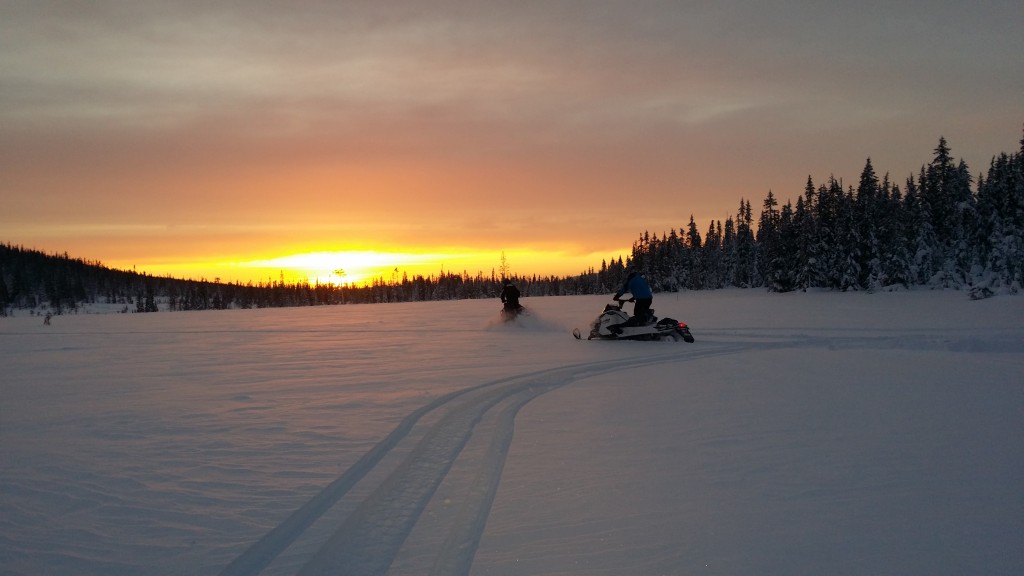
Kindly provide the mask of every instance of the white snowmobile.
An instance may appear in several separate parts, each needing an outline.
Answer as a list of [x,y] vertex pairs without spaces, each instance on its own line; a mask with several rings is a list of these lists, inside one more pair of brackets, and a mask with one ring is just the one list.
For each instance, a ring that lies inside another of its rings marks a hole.
[[[685,341],[689,343],[695,342],[686,323],[669,318],[657,319],[651,310],[647,322],[633,318],[622,309],[625,302],[634,302],[632,298],[628,300],[615,299],[617,305],[606,304],[603,312],[597,317],[592,325],[588,340],[594,339],[617,340],[640,340]],[[577,328],[572,331],[576,339],[582,339],[580,330]]]

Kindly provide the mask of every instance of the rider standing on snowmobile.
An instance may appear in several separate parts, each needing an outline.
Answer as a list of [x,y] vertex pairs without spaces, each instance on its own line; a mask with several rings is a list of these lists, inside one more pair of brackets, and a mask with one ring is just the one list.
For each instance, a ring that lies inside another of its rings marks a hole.
[[510,280],[506,279],[504,282],[504,286],[500,296],[502,302],[506,311],[515,312],[522,308],[519,302],[520,294],[519,290],[514,286]]
[[646,279],[635,271],[630,271],[622,286],[615,294],[614,299],[618,300],[627,292],[631,294],[635,303],[634,312],[634,316],[629,320],[637,325],[643,325],[649,322],[650,311],[653,300],[653,293],[651,288]]

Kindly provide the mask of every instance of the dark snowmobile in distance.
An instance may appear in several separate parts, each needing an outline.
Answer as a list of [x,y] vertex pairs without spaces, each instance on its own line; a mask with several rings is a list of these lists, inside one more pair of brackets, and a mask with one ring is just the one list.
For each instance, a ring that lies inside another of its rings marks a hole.
[[[618,305],[606,304],[604,310],[593,322],[588,339],[621,340],[650,340],[695,342],[687,325],[683,322],[670,318],[657,319],[651,309],[648,323],[641,323],[632,318],[622,309],[624,303],[631,300],[614,300]],[[577,340],[583,338],[578,328],[572,331]]]
[[527,313],[525,308],[521,305],[519,301],[521,294],[510,279],[503,279],[503,287],[499,297],[503,305],[501,312],[502,321],[509,322],[514,321],[519,315]]
[[501,317],[503,321],[508,322],[514,321],[521,315],[527,315],[528,313],[525,307],[521,305],[513,306],[511,307],[506,305],[501,310]]

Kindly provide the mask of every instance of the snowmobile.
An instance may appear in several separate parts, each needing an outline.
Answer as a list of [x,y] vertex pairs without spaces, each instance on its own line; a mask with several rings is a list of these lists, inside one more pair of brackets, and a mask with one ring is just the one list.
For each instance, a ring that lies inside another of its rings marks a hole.
[[[632,298],[628,300],[616,299],[617,305],[606,304],[603,312],[597,317],[592,325],[588,340],[594,339],[615,340],[641,340],[684,341],[690,343],[695,341],[686,323],[669,318],[657,319],[651,310],[647,322],[642,322],[630,317],[622,308],[625,302],[633,302]],[[582,339],[581,331],[577,328],[572,331],[576,339]]]
[[512,307],[506,306],[501,309],[501,317],[503,321],[508,322],[516,320],[519,316],[528,314],[526,308],[521,305]]

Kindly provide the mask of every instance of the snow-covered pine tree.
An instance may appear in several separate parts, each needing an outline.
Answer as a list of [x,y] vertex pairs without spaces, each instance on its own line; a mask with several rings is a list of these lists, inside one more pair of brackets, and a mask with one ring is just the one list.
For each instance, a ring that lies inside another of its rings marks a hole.
[[880,248],[881,268],[880,288],[889,288],[898,285],[908,289],[912,281],[910,272],[911,262],[910,252],[905,236],[902,232],[900,220],[902,216],[903,205],[899,187],[891,184],[887,173],[884,178],[882,185],[882,196],[880,209],[877,217],[879,220],[877,228]]
[[[793,226],[796,245],[794,280],[794,289],[805,290],[810,286],[812,260],[811,243],[814,233],[813,219],[803,194],[798,199],[793,218]],[[813,198],[813,187],[811,191]]]
[[817,194],[817,232],[813,244],[813,249],[818,255],[818,261],[819,287],[834,289],[841,288],[845,259],[841,219],[843,199],[842,182],[833,176],[829,178],[828,185],[820,185]]
[[821,287],[826,285],[825,274],[823,270],[824,254],[819,243],[820,235],[819,204],[820,198],[815,189],[812,177],[809,175],[806,183],[803,197],[804,201],[804,214],[800,221],[801,244],[804,251],[803,261],[805,268],[802,274],[802,288],[815,287]]
[[954,199],[953,182],[955,169],[949,147],[945,138],[941,136],[938,144],[934,151],[934,156],[932,160],[926,167],[922,167],[919,183],[922,196],[929,208],[929,217],[937,239],[944,245],[948,245],[952,233],[956,203]]
[[1024,254],[1024,228],[1021,224],[1024,214],[1024,178],[1021,166],[1021,155],[1004,153],[991,160],[987,177],[983,179],[979,178],[977,200],[978,222],[974,240],[975,248],[982,269],[977,282],[994,293],[1001,290],[1015,291],[1020,289]]
[[855,231],[856,252],[854,255],[859,271],[857,282],[859,287],[871,290],[881,289],[882,279],[880,244],[878,234],[882,208],[882,193],[880,183],[869,157],[861,174],[852,211],[853,224]]
[[852,185],[845,193],[840,195],[837,223],[837,247],[840,279],[839,286],[843,291],[860,289],[861,270],[859,249],[862,243],[855,222],[854,199],[855,193]]
[[950,248],[951,252],[950,256],[954,263],[958,282],[962,285],[970,285],[972,276],[976,273],[980,274],[981,264],[977,259],[972,245],[973,231],[979,225],[976,201],[976,197],[972,191],[973,179],[965,162],[961,158],[954,172],[952,187],[954,192],[955,212]]
[[722,240],[720,269],[720,276],[723,287],[727,285],[734,285],[734,280],[736,276],[737,248],[737,236],[735,223],[731,215],[726,220]]
[[705,289],[718,289],[723,287],[722,277],[722,237],[723,233],[721,221],[711,221],[702,250],[701,266]]
[[772,275],[770,279],[773,283],[775,291],[784,292],[792,291],[798,287],[798,279],[802,265],[800,261],[800,252],[799,229],[796,224],[794,210],[791,202],[787,202],[780,211],[778,227],[778,237],[775,258],[769,267]]
[[689,272],[689,277],[684,286],[691,290],[698,290],[705,287],[706,281],[702,274],[703,246],[702,239],[697,228],[693,215],[691,213],[685,236],[683,239],[684,248]]
[[763,202],[761,214],[758,221],[758,227],[756,235],[756,265],[758,284],[763,285],[770,291],[778,291],[777,281],[778,273],[779,214],[778,203],[774,196],[773,192],[769,190]]
[[919,285],[927,284],[938,270],[942,259],[935,233],[931,223],[930,208],[927,200],[918,187],[912,175],[906,182],[907,191],[904,197],[901,226],[905,244],[907,246],[910,258],[911,283]]
[[659,273],[664,283],[663,290],[676,292],[684,285],[684,274],[683,268],[686,257],[686,250],[678,232],[673,228],[663,239],[659,248],[658,258],[659,262]]
[[922,169],[919,181],[922,199],[928,203],[931,223],[937,242],[933,256],[933,267],[936,271],[927,283],[937,287],[959,287],[964,285],[968,274],[969,257],[966,253],[964,216],[972,204],[971,177],[962,160],[958,166],[954,162],[948,145],[944,137],[940,137],[939,144],[935,149],[932,161]]
[[741,199],[737,222],[737,227],[735,257],[735,271],[733,281],[734,286],[747,288],[755,286],[756,272],[756,243],[753,230],[753,221],[750,201]]

